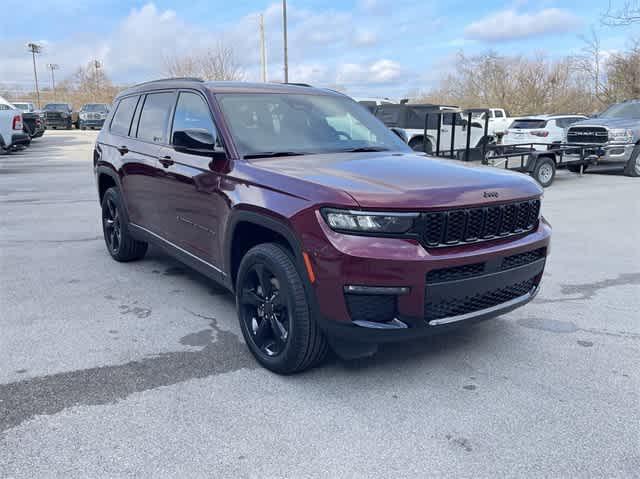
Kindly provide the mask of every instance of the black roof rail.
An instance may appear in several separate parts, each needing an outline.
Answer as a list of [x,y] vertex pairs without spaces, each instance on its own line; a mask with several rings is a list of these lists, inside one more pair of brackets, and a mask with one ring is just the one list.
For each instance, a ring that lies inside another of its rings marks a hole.
[[283,84],[296,86],[307,87],[312,87],[312,85],[306,83],[288,82],[284,82]]
[[204,82],[204,80],[200,78],[196,77],[169,77],[167,78],[157,79],[139,83],[132,86],[132,88],[153,83],[161,82],[166,81],[185,81]]

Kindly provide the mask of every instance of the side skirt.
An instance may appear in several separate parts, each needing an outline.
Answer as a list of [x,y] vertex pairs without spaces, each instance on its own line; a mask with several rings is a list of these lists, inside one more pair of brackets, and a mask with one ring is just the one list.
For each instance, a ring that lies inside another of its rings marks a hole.
[[150,243],[157,246],[186,265],[215,281],[233,293],[233,288],[229,276],[220,269],[208,262],[198,257],[158,235],[142,227],[129,222],[129,228],[132,235],[136,239]]

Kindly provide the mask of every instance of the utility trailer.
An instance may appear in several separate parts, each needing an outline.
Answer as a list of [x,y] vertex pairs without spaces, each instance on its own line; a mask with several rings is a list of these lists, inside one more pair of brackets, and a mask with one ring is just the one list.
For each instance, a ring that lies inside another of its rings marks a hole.
[[[502,145],[488,145],[482,164],[519,172],[529,174],[544,187],[550,186],[554,181],[557,169],[567,169],[581,175],[588,165],[595,163],[599,156],[600,145],[572,145],[561,143],[553,144],[529,143],[506,146]],[[545,146],[547,150],[536,149],[536,146]]]
[[[466,110],[427,112],[424,121],[425,152],[427,147],[426,143],[427,131],[431,129],[434,120],[437,126],[436,130],[435,147],[429,154],[438,157],[454,159],[462,161],[475,161],[486,165],[529,174],[544,187],[550,186],[555,178],[556,170],[565,168],[581,174],[588,165],[596,162],[601,153],[601,145],[591,144],[580,145],[559,143],[550,144],[536,143],[526,143],[510,145],[502,145],[489,142],[482,142],[473,147],[471,137],[471,128],[463,129],[464,141],[464,147],[455,147],[461,143],[455,139],[457,117],[468,117],[463,120],[463,125],[474,125],[484,127],[484,137],[489,137],[489,114],[484,115],[484,125],[478,125],[476,121],[472,121],[472,114],[478,115],[479,108],[472,111]],[[450,116],[453,126],[451,134],[443,141],[441,133],[446,116]],[[536,148],[542,145],[543,149]]]

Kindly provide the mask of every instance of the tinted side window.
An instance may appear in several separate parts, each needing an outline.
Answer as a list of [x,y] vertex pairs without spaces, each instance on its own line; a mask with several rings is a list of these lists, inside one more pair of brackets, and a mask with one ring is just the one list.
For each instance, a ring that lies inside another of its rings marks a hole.
[[137,95],[136,96],[128,97],[121,100],[118,105],[112,120],[110,129],[113,134],[124,136],[129,135],[129,132],[132,118],[138,99]]
[[167,127],[170,113],[175,100],[174,92],[168,92],[166,93],[153,93],[147,95],[140,115],[137,133],[137,138],[157,143],[165,143],[167,139],[166,136]]
[[502,118],[504,117],[503,112],[499,110],[495,110],[495,117],[498,118]]
[[174,117],[172,132],[179,131],[183,131],[191,129],[198,129],[205,130],[215,138],[217,136],[215,127],[211,117],[208,105],[200,95],[193,93],[185,92],[181,92],[178,101]]

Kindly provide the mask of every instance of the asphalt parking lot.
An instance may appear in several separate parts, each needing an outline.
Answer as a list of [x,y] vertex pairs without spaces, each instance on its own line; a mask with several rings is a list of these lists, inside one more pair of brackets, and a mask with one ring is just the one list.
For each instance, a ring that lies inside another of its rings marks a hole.
[[89,149],[98,132],[50,131],[26,150],[0,158],[0,477],[334,477],[640,477],[640,180],[609,174],[588,174],[581,177],[562,171],[545,194],[543,212],[555,228],[552,249],[540,296],[532,304],[496,319],[439,338],[384,347],[375,358],[351,362],[332,359],[324,366],[301,375],[281,378],[258,367],[242,342],[232,298],[203,277],[154,249],[138,263],[119,264],[110,259],[103,244]]

